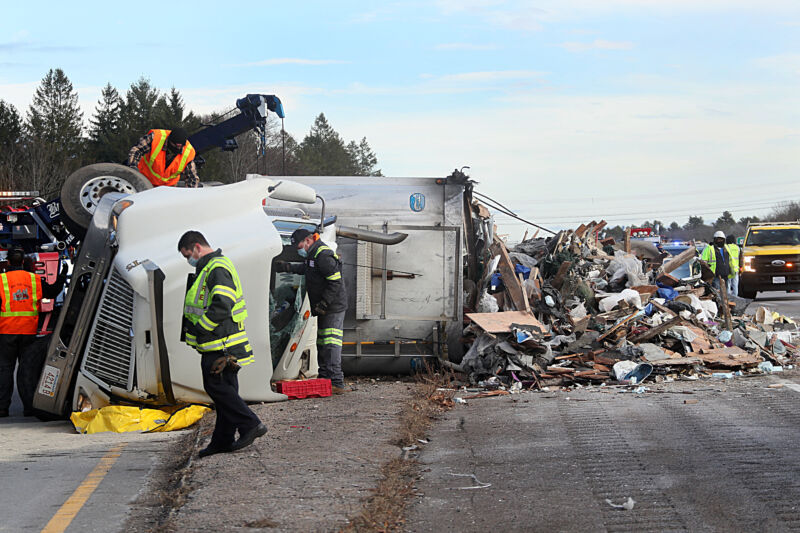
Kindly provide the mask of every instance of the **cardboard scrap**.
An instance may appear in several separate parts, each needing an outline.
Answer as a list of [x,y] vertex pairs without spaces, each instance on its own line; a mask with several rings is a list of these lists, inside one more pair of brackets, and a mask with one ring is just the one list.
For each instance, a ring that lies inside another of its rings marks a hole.
[[487,313],[467,313],[466,316],[482,329],[489,333],[506,333],[511,332],[511,325],[515,324],[527,326],[534,326],[545,332],[545,326],[540,322],[531,314],[520,311],[505,311],[507,312]]

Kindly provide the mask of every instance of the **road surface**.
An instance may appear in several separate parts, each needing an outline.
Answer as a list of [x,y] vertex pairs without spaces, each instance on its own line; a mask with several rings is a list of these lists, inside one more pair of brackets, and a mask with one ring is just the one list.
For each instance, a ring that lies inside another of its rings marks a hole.
[[[617,388],[546,392],[472,400],[448,413],[433,431],[421,455],[423,478],[417,485],[423,496],[412,505],[405,528],[411,532],[560,531],[800,531],[800,373],[648,386],[651,390],[640,395]],[[630,498],[635,502],[630,510],[614,508]]]
[[791,293],[770,291],[772,292],[761,292],[757,294],[757,298],[748,307],[746,311],[749,314],[755,313],[755,310],[760,306],[765,306],[783,315],[796,318],[800,318],[800,293]]

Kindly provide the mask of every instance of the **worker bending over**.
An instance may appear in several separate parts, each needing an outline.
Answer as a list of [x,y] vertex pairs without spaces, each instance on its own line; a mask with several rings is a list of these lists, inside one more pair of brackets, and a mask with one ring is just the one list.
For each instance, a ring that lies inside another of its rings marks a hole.
[[129,151],[127,165],[137,169],[149,179],[153,186],[173,186],[177,184],[182,175],[187,186],[193,188],[199,187],[200,182],[195,162],[195,150],[187,139],[187,132],[182,128],[177,128],[173,130],[157,129],[151,130]]
[[[241,282],[231,260],[223,256],[221,249],[213,250],[200,232],[188,231],[179,239],[178,250],[196,271],[194,280],[185,297],[184,312],[184,326],[185,342],[201,354],[201,369],[204,389],[214,403],[217,415],[215,428],[208,446],[199,452],[200,457],[242,449],[267,432],[266,427],[238,394],[238,369],[253,363],[254,357],[244,326],[247,315]],[[237,429],[239,433],[239,439],[234,441]]]
[[345,288],[341,273],[341,263],[338,256],[320,239],[318,233],[312,233],[305,229],[298,229],[291,236],[291,242],[297,249],[299,255],[305,259],[304,263],[288,263],[280,261],[275,261],[275,271],[280,272],[291,272],[297,274],[305,274],[306,287],[313,315],[318,318],[318,331],[317,342],[319,369],[319,376],[331,380],[333,394],[340,394],[346,392],[341,365],[341,359],[344,317],[347,305]]

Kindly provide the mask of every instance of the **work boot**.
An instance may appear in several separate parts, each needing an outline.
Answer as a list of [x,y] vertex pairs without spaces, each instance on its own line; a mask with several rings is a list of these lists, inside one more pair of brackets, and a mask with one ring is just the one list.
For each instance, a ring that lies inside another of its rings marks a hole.
[[210,443],[206,448],[199,450],[198,455],[201,458],[209,456],[220,453],[228,453],[234,450],[231,445],[223,446],[215,445]]
[[352,389],[348,388],[344,385],[340,386],[334,386],[336,385],[332,386],[332,394],[334,395],[338,395],[343,394],[348,392],[352,392]]
[[243,434],[232,446],[233,451],[240,450],[248,446],[253,443],[255,439],[260,437],[266,434],[268,430],[266,426],[261,422],[259,425]]

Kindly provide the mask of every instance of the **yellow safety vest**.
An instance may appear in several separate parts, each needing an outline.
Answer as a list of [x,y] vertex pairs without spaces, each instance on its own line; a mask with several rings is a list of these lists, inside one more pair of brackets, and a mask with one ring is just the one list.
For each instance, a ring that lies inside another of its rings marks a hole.
[[[218,337],[206,342],[198,343],[195,335],[186,333],[186,343],[195,348],[200,352],[206,352],[217,351],[243,344],[247,344],[246,349],[250,352],[249,343],[244,327],[244,321],[248,316],[240,280],[233,264],[227,257],[214,257],[206,264],[197,277],[186,295],[184,305],[184,316],[192,323],[212,333],[220,325],[210,320],[205,314],[212,297],[216,295],[229,298],[234,302],[231,319],[238,325],[239,332],[228,335]],[[206,283],[210,272],[215,268],[224,268],[231,274],[235,287],[231,288],[223,285],[216,285],[209,291]],[[245,366],[253,362],[253,354],[239,361],[240,365]]]

